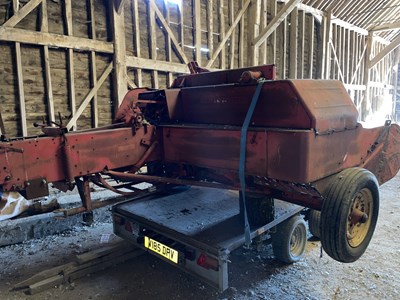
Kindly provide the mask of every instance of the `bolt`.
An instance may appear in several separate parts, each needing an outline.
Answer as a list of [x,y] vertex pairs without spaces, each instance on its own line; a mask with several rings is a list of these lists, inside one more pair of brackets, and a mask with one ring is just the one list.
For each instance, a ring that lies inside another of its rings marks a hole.
[[5,181],[10,181],[11,180],[11,176],[6,176],[5,179]]

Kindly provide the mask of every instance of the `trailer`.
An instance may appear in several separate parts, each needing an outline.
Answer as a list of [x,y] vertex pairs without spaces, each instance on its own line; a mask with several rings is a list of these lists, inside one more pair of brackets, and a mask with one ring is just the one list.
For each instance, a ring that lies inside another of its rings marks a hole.
[[[221,291],[228,289],[228,267],[230,262],[229,257],[234,250],[246,244],[244,234],[243,208],[240,204],[239,193],[235,191],[201,187],[192,187],[184,191],[167,195],[162,193],[136,200],[124,202],[113,206],[112,210],[114,233],[174,266],[200,279]],[[305,211],[303,207],[274,199],[268,207],[269,215],[269,221],[263,225],[251,226],[251,238],[270,241],[276,258],[285,263],[294,263],[301,259],[304,253],[307,240],[306,224],[303,215]]]

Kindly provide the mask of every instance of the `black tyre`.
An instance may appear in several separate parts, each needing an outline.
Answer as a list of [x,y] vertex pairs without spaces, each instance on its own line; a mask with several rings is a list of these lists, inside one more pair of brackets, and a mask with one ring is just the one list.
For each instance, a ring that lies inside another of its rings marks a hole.
[[314,237],[319,238],[321,237],[321,232],[320,228],[321,224],[321,212],[316,210],[311,209],[308,214],[308,221],[309,229],[311,233]]
[[[246,209],[249,222],[250,226],[261,226],[266,224],[274,220],[274,199],[268,196],[262,194],[248,193],[246,195]],[[244,207],[241,192],[239,192],[240,217],[244,218]]]
[[307,233],[306,224],[303,218],[298,215],[296,215],[281,223],[277,227],[277,231],[272,236],[272,241],[273,251],[276,258],[281,261],[285,263],[290,264],[299,261],[303,257],[307,241]]
[[323,248],[329,256],[338,261],[348,263],[356,261],[365,251],[372,237],[377,221],[379,209],[379,192],[378,183],[375,177],[370,171],[360,168],[349,168],[334,176],[326,192],[321,212],[321,241]]

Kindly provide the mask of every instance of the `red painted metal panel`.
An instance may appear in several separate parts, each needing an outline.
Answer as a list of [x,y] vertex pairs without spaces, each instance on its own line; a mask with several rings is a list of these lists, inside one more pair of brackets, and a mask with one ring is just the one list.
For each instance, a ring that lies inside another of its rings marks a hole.
[[[189,123],[233,125],[240,126],[242,125],[257,85],[222,85],[220,86],[211,86],[195,88],[187,88],[181,90],[181,100],[183,116],[180,121]],[[312,122],[306,111],[305,107],[300,101],[289,81],[272,81],[264,83],[251,123],[254,126],[286,128],[309,129],[312,127]]]
[[[57,137],[45,137],[1,143],[0,154],[0,185],[4,190],[15,189],[13,190],[24,189],[27,181],[39,178],[44,178],[49,182],[71,180],[75,177],[100,172],[106,167],[110,169],[125,167],[135,164],[144,154],[150,143],[158,137],[154,135],[154,127],[149,125],[145,131],[143,127],[135,132],[130,128],[124,128],[95,131],[72,133]],[[160,149],[158,148],[150,159],[160,159]]]
[[357,124],[358,112],[342,83],[340,81],[332,80],[290,80],[291,84],[296,91],[303,104],[313,121],[313,128],[320,133],[326,132],[337,131],[356,128]]

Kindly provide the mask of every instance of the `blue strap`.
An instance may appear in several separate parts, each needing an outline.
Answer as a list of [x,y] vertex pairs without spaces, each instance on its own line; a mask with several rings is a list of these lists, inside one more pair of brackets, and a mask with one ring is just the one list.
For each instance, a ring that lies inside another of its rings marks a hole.
[[246,207],[245,188],[246,188],[245,177],[245,167],[246,155],[247,135],[248,127],[252,118],[256,105],[258,101],[259,97],[264,81],[260,81],[257,86],[248,110],[243,124],[241,130],[240,152],[239,169],[239,177],[241,188],[241,193],[243,201],[245,234],[245,244],[248,248],[251,243],[251,234],[248,219]]

